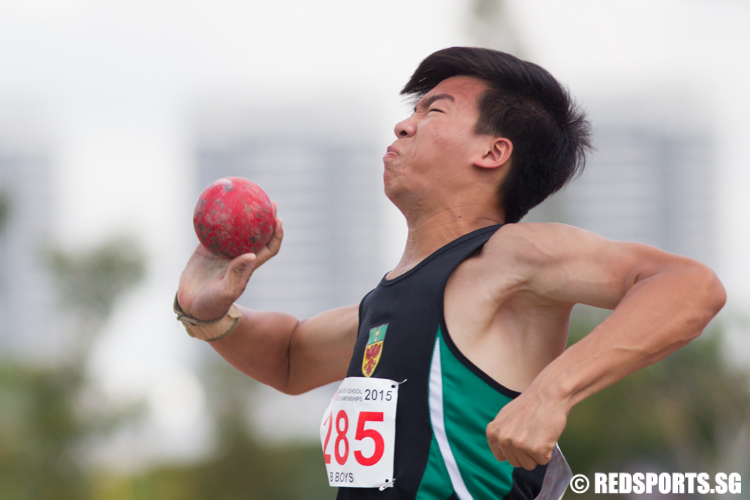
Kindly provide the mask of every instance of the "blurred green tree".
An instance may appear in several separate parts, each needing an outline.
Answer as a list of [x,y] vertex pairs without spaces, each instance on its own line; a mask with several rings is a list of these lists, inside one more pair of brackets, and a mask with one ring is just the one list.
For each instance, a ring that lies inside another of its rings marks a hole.
[[336,490],[328,486],[320,445],[309,443],[275,446],[261,445],[253,430],[248,411],[253,401],[253,392],[257,384],[220,359],[212,358],[203,371],[208,407],[216,429],[216,448],[211,455],[199,463],[164,465],[153,468],[135,476],[112,481],[94,500],[330,500],[336,497]]
[[[635,373],[577,405],[571,412],[560,445],[575,474],[584,473],[593,481],[593,473],[626,471],[653,472],[747,472],[735,469],[750,459],[750,450],[744,449],[745,459],[737,460],[736,437],[750,430],[750,378],[747,373],[730,365],[721,353],[722,337],[719,328],[713,327],[696,340],[659,362]],[[595,323],[580,319],[571,325],[570,339],[573,343],[589,332]],[[593,489],[580,499],[593,497]]]
[[[11,500],[80,500],[90,497],[91,485],[83,459],[83,448],[94,438],[113,428],[130,413],[99,408],[95,411],[84,411],[98,405],[84,402],[91,395],[86,377],[86,360],[94,338],[104,325],[118,298],[142,279],[145,270],[143,254],[128,240],[118,239],[81,254],[71,254],[57,250],[49,251],[49,262],[55,278],[56,289],[64,312],[75,332],[69,350],[53,365],[33,365],[18,359],[0,359],[0,498]],[[8,214],[7,205],[1,205],[3,214]]]

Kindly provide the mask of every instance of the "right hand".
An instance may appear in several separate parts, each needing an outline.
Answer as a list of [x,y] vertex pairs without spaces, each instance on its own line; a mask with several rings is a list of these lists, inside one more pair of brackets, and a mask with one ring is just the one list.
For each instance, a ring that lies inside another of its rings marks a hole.
[[[267,245],[256,254],[248,253],[229,259],[216,256],[199,244],[189,260],[180,278],[177,296],[179,305],[188,316],[205,321],[221,318],[243,293],[254,270],[279,252],[283,236],[282,219],[276,218],[273,236]],[[274,202],[274,215],[276,212],[276,203]]]

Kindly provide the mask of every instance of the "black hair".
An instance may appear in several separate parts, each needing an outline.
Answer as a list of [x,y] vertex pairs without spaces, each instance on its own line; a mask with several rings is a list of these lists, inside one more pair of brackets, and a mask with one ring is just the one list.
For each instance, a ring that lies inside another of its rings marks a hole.
[[560,189],[585,167],[585,152],[590,148],[590,124],[564,88],[551,74],[536,64],[521,60],[509,54],[485,48],[453,47],[434,52],[422,62],[400,94],[419,99],[445,79],[458,75],[476,77],[486,82],[489,88],[478,100],[480,115],[474,131],[478,134],[488,134],[509,139],[513,144],[510,169],[499,189],[506,222],[518,222],[529,210]]

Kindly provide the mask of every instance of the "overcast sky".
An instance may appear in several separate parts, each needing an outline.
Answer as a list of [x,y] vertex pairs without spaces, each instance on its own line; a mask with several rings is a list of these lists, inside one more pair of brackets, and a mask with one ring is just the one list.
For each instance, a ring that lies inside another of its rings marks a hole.
[[[144,236],[154,248],[174,236],[170,230],[183,207],[178,206],[190,164],[188,116],[196,102],[221,96],[285,106],[298,102],[315,103],[331,96],[364,101],[381,109],[384,147],[393,123],[406,112],[396,94],[419,60],[436,48],[473,42],[467,31],[468,1],[303,2],[187,1],[0,0],[0,102],[10,115],[35,113],[52,131],[60,187],[58,235],[63,241],[90,243],[125,226]],[[749,35],[750,3],[737,0],[635,0],[602,2],[594,0],[518,0],[509,2],[509,14],[526,47],[528,57],[548,68],[586,103],[586,96],[678,92],[696,96],[696,106],[706,108],[718,141],[720,240],[719,270],[737,300],[750,301],[750,230],[750,211],[744,189],[750,179],[744,138],[750,133],[750,94]]]

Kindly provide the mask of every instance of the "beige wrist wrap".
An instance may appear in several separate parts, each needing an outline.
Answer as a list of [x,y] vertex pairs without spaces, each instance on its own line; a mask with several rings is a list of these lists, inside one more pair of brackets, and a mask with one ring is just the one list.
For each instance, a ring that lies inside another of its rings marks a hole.
[[176,294],[174,302],[173,309],[177,316],[177,318],[184,326],[188,334],[192,337],[209,342],[219,340],[228,337],[237,327],[240,321],[241,313],[237,307],[233,304],[225,315],[214,320],[208,321],[199,320],[186,315],[179,305]]

